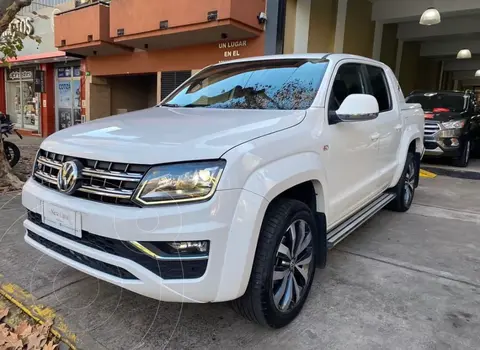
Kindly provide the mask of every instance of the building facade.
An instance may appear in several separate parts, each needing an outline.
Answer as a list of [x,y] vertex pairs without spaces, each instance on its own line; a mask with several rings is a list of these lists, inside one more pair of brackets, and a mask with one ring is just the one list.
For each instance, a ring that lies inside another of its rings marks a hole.
[[24,48],[17,53],[17,58],[8,61],[8,65],[0,68],[0,111],[8,114],[20,132],[27,135],[47,136],[62,128],[81,122],[84,112],[81,105],[84,94],[82,90],[84,77],[81,73],[82,59],[58,50],[54,43],[54,15],[74,6],[72,2],[58,1],[53,0],[51,4],[56,6],[38,6],[26,9],[20,13],[10,25],[10,31],[20,31],[29,36],[36,36],[41,38],[41,44],[27,36],[23,42]]
[[[76,123],[149,107],[158,103],[185,80],[207,65],[243,57],[285,53],[327,52],[350,53],[375,58],[388,64],[397,75],[405,91],[421,88],[436,88],[441,75],[441,62],[419,57],[420,44],[416,42],[404,42],[398,38],[398,24],[375,20],[375,2],[368,0],[241,0],[164,0],[160,1],[142,0],[117,0],[113,1],[75,0],[54,14],[54,46],[68,57],[78,59],[63,67],[54,66],[51,86],[54,91],[55,121],[47,131],[60,129]],[[17,100],[10,93],[10,106]],[[23,116],[27,124],[33,120]],[[26,85],[22,80],[15,84]]]

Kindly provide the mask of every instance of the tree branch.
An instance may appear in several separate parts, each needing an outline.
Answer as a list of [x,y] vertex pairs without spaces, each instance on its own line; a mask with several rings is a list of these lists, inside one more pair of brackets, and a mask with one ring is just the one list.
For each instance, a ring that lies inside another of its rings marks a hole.
[[10,23],[15,17],[21,9],[31,4],[33,0],[0,0],[0,13],[1,17],[0,22],[0,35],[6,30],[7,30]]

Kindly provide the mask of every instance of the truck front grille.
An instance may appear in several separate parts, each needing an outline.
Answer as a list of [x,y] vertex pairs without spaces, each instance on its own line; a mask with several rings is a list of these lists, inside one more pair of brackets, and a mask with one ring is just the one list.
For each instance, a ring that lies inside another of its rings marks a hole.
[[76,159],[82,163],[84,167],[82,171],[82,183],[78,190],[71,195],[94,201],[127,206],[136,206],[130,199],[133,193],[146,172],[147,172],[150,166],[145,165],[118,163],[87,159],[72,157],[42,150],[40,150],[37,156],[33,177],[38,182],[45,186],[58,191],[57,182],[57,178],[59,170],[64,162]]
[[440,124],[436,122],[425,122],[424,131],[424,135],[428,137],[429,136],[431,136],[438,132],[440,129]]

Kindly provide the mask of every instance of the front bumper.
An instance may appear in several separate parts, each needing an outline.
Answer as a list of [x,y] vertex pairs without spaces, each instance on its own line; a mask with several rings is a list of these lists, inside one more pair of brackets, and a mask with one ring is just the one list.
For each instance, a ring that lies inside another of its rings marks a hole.
[[436,157],[455,158],[461,156],[461,142],[459,146],[449,146],[451,147],[446,146],[441,142],[429,141],[425,141],[425,151],[424,155],[431,157]]
[[[425,135],[424,140],[425,152],[425,156],[436,157],[440,157],[455,158],[461,155],[461,149],[463,145],[463,140],[462,133],[461,129],[438,129],[440,130],[430,135]],[[452,140],[458,140],[457,144],[453,146]]]
[[[260,216],[262,217],[268,203],[261,197],[245,190],[231,190],[219,191],[207,202],[177,206],[173,205],[153,208],[136,208],[111,205],[68,196],[42,186],[33,180],[29,180],[24,187],[22,195],[22,203],[31,212],[24,224],[26,231],[25,239],[27,243],[48,255],[83,272],[137,293],[159,300],[177,302],[211,302],[235,299],[244,293],[249,278],[254,249],[261,223]],[[141,255],[137,250],[133,256],[122,254],[114,249],[108,249],[102,245],[97,248],[86,244],[78,238],[43,225],[32,218],[43,214],[43,202],[52,203],[81,214],[82,236],[92,235],[104,241],[124,242],[135,241],[140,242],[189,241],[208,240],[209,244],[208,260],[203,262],[203,271],[193,278],[162,278],[160,273],[145,265],[145,259],[155,259]],[[248,200],[249,207],[243,205]]]

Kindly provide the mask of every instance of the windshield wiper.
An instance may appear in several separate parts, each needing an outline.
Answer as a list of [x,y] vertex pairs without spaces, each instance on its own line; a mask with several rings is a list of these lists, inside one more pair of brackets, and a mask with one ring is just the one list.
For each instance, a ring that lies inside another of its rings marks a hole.
[[203,108],[208,106],[210,105],[193,104],[189,104],[184,106],[186,108]]
[[165,107],[170,107],[177,108],[181,106],[177,104],[173,104],[166,103],[159,105]]

